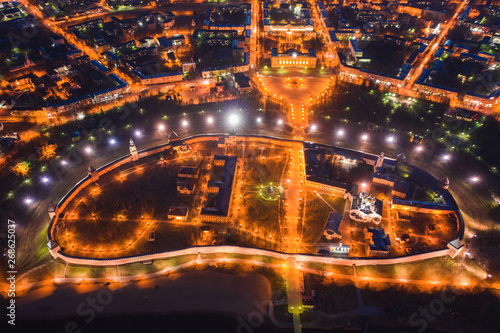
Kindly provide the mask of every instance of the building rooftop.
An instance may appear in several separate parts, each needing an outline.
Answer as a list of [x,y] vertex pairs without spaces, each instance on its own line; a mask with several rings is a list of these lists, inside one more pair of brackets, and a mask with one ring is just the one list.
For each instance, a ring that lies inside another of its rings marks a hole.
[[390,240],[389,235],[385,234],[385,233],[384,229],[372,228],[367,228],[368,232],[372,233],[372,243],[374,244],[370,244],[370,248],[371,250],[380,251],[388,251],[388,246],[392,245],[391,244]]
[[336,234],[340,235],[339,229],[341,222],[343,218],[343,214],[339,212],[331,212],[329,215],[328,219],[325,226],[325,231],[330,230],[334,232]]
[[222,185],[219,190],[216,200],[215,207],[204,207],[201,211],[201,215],[210,215],[227,216],[229,213],[229,209],[231,198],[233,185],[237,162],[237,156],[227,156],[223,169],[222,174],[220,181]]

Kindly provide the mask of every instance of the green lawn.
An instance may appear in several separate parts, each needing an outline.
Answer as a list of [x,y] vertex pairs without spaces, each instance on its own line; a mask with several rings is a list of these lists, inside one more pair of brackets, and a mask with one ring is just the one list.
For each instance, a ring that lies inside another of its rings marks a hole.
[[441,281],[451,279],[458,269],[458,263],[449,257],[444,257],[425,260],[413,263],[390,265],[364,266],[357,266],[357,274],[361,276],[392,278],[418,280],[432,280]]

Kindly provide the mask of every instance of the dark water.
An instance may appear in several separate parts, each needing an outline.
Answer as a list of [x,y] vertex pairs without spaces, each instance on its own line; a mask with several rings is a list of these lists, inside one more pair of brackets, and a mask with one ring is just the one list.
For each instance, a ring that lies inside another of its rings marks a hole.
[[[88,324],[79,318],[73,319],[30,321],[17,320],[15,328],[9,326],[8,332],[31,333],[113,333],[186,333],[283,333],[293,332],[293,329],[282,329],[274,327],[269,321],[255,327],[244,321],[233,317],[217,314],[173,314],[171,315],[153,315],[121,316],[96,318]],[[415,332],[412,328],[393,327],[389,328],[364,326],[364,329],[344,329],[340,328],[322,329],[302,329],[303,333],[341,333],[345,332],[356,333],[366,332],[371,333],[401,333],[402,331]],[[425,333],[434,333],[443,332],[429,329]]]
[[33,333],[98,333],[102,332],[111,333],[126,333],[130,332],[139,333],[204,333],[271,333],[280,332],[268,324],[264,323],[257,327],[253,327],[247,324],[243,324],[234,317],[212,314],[177,314],[173,315],[157,315],[104,317],[102,318],[97,317],[88,324],[82,318],[41,321],[29,321],[17,320],[15,328],[12,332]]

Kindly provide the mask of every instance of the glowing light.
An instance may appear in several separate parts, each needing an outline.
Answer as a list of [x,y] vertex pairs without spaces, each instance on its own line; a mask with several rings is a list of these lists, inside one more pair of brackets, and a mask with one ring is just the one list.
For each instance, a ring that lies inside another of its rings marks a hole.
[[316,124],[312,124],[311,126],[311,130],[313,131],[317,130],[317,125]]
[[283,125],[283,120],[281,119],[280,118],[277,122],[277,123],[279,126]]
[[234,126],[238,124],[240,122],[240,118],[238,114],[231,114],[228,119],[230,124],[230,125]]
[[85,150],[86,153],[88,154],[92,153],[93,149],[90,147],[86,147]]
[[66,160],[63,160],[61,161],[61,165],[64,165],[62,166],[67,165],[67,161]]
[[366,187],[366,183],[363,183],[362,182],[361,187],[365,188]]
[[343,137],[345,133],[343,129],[341,129],[337,131],[337,136],[342,137]]
[[213,124],[214,120],[213,117],[209,116],[207,119],[207,123],[209,124]]
[[183,127],[187,127],[189,123],[188,122],[187,120],[183,120],[181,124],[182,124]]
[[418,146],[416,149],[417,152],[421,152],[423,149],[423,147],[422,146]]
[[24,200],[25,204],[30,205],[32,202],[33,204],[33,199],[31,198],[27,198]]
[[366,141],[368,139],[368,135],[367,134],[363,134],[361,137],[361,138],[362,141]]
[[44,183],[48,183],[49,182],[49,178],[47,177],[42,177],[41,181]]
[[474,176],[470,178],[471,181],[475,183],[479,182],[480,178],[476,176]]
[[134,133],[135,136],[138,137],[142,136],[142,132],[138,130],[137,129]]
[[115,145],[117,143],[116,139],[112,138],[109,139],[109,144],[111,145]]
[[262,118],[261,117],[257,117],[256,120],[256,121],[258,124],[262,123]]
[[165,125],[163,124],[159,124],[158,126],[158,130],[163,131],[166,129]]
[[447,161],[452,157],[448,154],[446,154],[442,156],[443,160]]
[[395,139],[394,138],[393,136],[389,136],[388,138],[387,136],[387,142],[392,143],[393,143]]

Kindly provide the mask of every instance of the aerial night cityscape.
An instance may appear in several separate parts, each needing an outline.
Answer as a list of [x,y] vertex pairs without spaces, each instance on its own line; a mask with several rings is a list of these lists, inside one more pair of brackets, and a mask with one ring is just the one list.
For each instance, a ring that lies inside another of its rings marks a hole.
[[500,0],[43,0],[2,0],[0,7],[0,274],[1,332],[54,333],[111,332],[223,333],[320,332],[406,333],[440,332],[459,333],[500,332]]

